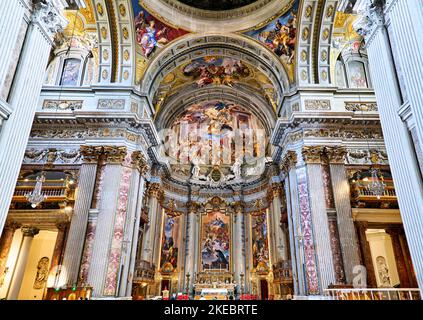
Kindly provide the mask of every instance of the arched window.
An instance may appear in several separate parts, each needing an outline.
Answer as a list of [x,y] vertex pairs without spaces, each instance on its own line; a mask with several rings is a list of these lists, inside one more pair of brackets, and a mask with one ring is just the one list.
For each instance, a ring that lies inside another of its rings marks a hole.
[[339,59],[336,63],[336,75],[335,73],[336,85],[340,88],[347,88],[347,84],[346,77],[345,67],[342,61],[340,60]]
[[351,49],[351,46],[347,46],[341,53],[335,64],[335,84],[340,88],[360,89],[364,89],[371,88],[371,83],[370,76],[368,68],[368,64],[367,55],[364,49]]
[[63,69],[61,77],[60,85],[65,86],[78,86],[80,83],[80,78],[81,60],[76,58],[69,58],[64,61]]
[[368,84],[365,66],[363,62],[353,60],[348,63],[348,72],[349,78],[348,76],[349,87],[355,89],[359,89],[368,88]]

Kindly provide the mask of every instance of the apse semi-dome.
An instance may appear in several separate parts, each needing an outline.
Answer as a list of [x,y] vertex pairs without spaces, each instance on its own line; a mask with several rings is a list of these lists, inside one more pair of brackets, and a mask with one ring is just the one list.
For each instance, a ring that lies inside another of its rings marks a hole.
[[273,19],[288,11],[296,0],[240,0],[236,1],[222,0],[213,1],[177,0],[140,0],[139,2],[143,7],[154,15],[162,17],[164,21],[188,31],[201,33],[216,32],[221,32],[223,24],[226,32],[233,32],[250,29],[260,24]]

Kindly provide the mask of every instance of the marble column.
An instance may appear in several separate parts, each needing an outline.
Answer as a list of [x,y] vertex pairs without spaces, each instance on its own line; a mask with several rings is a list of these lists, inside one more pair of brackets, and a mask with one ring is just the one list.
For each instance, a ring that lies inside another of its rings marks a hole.
[[[140,226],[141,223],[142,205],[144,203],[145,183],[145,176],[149,169],[149,167],[144,157],[143,157],[141,153],[134,156],[139,155],[137,168],[139,171],[139,175],[138,194],[137,198],[135,215],[134,220],[134,229],[132,233],[132,237],[130,250],[130,254],[128,263],[129,267],[126,291],[125,296],[131,296],[132,292],[133,278],[135,271],[135,265],[137,258],[137,252],[139,244]],[[123,292],[121,294],[123,297]]]
[[401,228],[399,235],[402,251],[404,255],[410,286],[412,288],[418,288],[417,280],[416,277],[413,264],[412,263],[411,257],[407,241],[405,233],[403,228]]
[[91,263],[92,257],[93,244],[94,242],[97,224],[99,211],[98,209],[91,209],[89,210],[87,226],[85,235],[84,246],[79,270],[78,285],[82,287],[87,285],[89,271]]
[[88,220],[89,211],[91,206],[96,178],[98,161],[102,151],[102,147],[85,146],[81,146],[80,150],[83,160],[79,173],[79,177],[76,195],[76,199],[65,248],[60,276],[58,283],[59,286],[67,285],[72,286],[77,283],[79,270],[82,256]]
[[92,255],[88,273],[88,282],[93,288],[93,297],[116,296],[118,278],[120,273],[120,262],[126,215],[130,177],[132,170],[131,159],[127,152],[126,147],[104,146],[103,150],[106,156],[106,163],[104,167],[104,173],[101,190],[100,202],[98,208],[99,212],[97,220],[96,228],[92,250]]
[[281,188],[280,184],[274,184],[271,191],[272,193],[271,209],[273,216],[273,220],[274,238],[273,240],[275,245],[273,253],[274,255],[273,264],[283,261],[287,261],[287,238],[285,233],[281,226],[281,217],[282,213],[281,200]]
[[305,270],[304,253],[302,245],[302,240],[300,236],[301,230],[301,223],[299,194],[298,189],[296,168],[297,162],[297,154],[293,151],[288,151],[288,152],[281,164],[281,171],[286,175],[285,180],[286,195],[288,212],[288,224],[290,237],[292,269],[294,285],[294,294],[302,296],[306,294],[306,277]]
[[161,212],[158,212],[158,200],[160,193],[161,188],[159,183],[152,183],[148,186],[147,193],[149,198],[148,202],[149,214],[149,222],[145,225],[145,229],[143,239],[142,247],[141,260],[153,263],[154,240],[158,218]]
[[345,276],[343,260],[340,243],[336,212],[332,211],[333,212],[328,212],[328,221],[330,234],[332,254],[333,258],[334,268],[336,280],[336,284],[345,284]]
[[13,239],[14,234],[17,228],[18,230],[19,226],[20,225],[12,221],[11,221],[7,223],[6,224],[1,235],[0,242],[0,288],[2,287],[5,275],[6,275],[6,265],[11,246]]
[[[60,14],[62,8],[58,8],[49,1],[45,4],[39,2],[35,7],[24,43],[16,73],[14,83],[9,96],[9,103],[12,111],[10,116],[2,125],[0,136],[0,182],[0,200],[0,232],[6,219],[17,179],[19,174],[28,139],[31,129],[45,73],[54,34],[65,25],[66,21]],[[15,1],[2,1],[3,5],[9,6],[8,2],[17,2]],[[11,16],[10,11],[6,14]]]
[[[389,27],[391,46],[395,51],[395,61],[402,73],[401,78],[404,83],[404,89],[406,97],[409,103],[414,124],[414,129],[416,148],[421,153],[423,152],[423,112],[422,108],[423,98],[423,37],[422,33],[423,27],[423,22],[421,18],[423,14],[423,10],[421,0],[409,0],[405,1],[397,0],[390,0],[386,6],[385,13],[389,20]],[[419,155],[423,158],[423,154]],[[423,168],[423,163],[420,164]]]
[[0,200],[0,231],[3,230],[3,226],[7,216],[13,193],[20,170],[37,105],[52,44],[52,39],[57,30],[65,25],[66,21],[60,14],[61,9],[54,6],[50,0],[46,4],[38,3],[35,7],[27,33],[21,54],[20,62],[15,75],[15,81],[10,93],[10,97],[9,101],[12,112],[7,121],[3,123],[0,135],[0,179]]
[[192,286],[195,280],[195,261],[196,255],[195,246],[195,242],[198,241],[195,236],[196,226],[197,219],[196,218],[198,207],[198,203],[188,203],[187,221],[186,232],[185,238],[186,236],[185,259],[185,278],[188,273],[190,276],[190,284],[189,288],[184,287],[186,291],[190,293],[192,290]]
[[246,273],[245,266],[245,259],[243,245],[245,236],[244,233],[244,213],[243,207],[240,203],[235,206],[235,211],[233,215],[234,244],[233,249],[234,273],[234,277],[237,284],[240,284],[241,279],[240,275]]
[[327,153],[330,166],[330,174],[332,182],[332,187],[336,211],[339,236],[343,260],[346,281],[348,284],[352,284],[354,276],[354,267],[360,265],[359,249],[358,242],[352,215],[350,192],[350,188],[344,163],[346,151],[344,148],[326,148]]
[[161,205],[159,201],[157,201],[156,208],[157,215],[156,216],[156,221],[154,230],[152,259],[153,264],[155,265],[157,270],[160,268],[161,248],[161,240],[163,229],[163,225],[165,217],[166,214],[165,214]]
[[307,176],[309,188],[309,197],[311,212],[313,234],[314,234],[315,249],[318,262],[318,268],[321,287],[321,290],[328,288],[329,285],[336,283],[336,280],[331,247],[330,230],[329,231],[328,216],[325,201],[325,195],[322,170],[321,159],[323,148],[321,147],[304,147],[302,152],[304,160],[306,164]]
[[24,22],[25,11],[28,10],[26,1],[22,0],[16,0],[12,1],[1,1],[0,4],[0,57],[2,57],[0,64],[0,93],[6,79],[9,67],[13,59],[17,59],[12,56],[14,52],[14,48],[18,40],[21,27]]
[[53,252],[50,267],[50,274],[55,277],[54,278],[54,282],[53,282],[56,286],[57,280],[56,278],[59,276],[59,271],[58,267],[60,266],[63,255],[64,250],[64,246],[66,238],[66,234],[68,229],[68,224],[66,223],[58,223],[57,226],[58,231],[57,234],[56,240]]
[[23,227],[22,229],[23,237],[13,276],[7,297],[8,300],[17,300],[24,276],[26,267],[28,260],[32,242],[35,236],[39,233],[38,229],[31,227]]
[[[384,132],[384,138],[388,154],[401,214],[414,266],[419,287],[423,289],[423,216],[421,212],[423,205],[423,182],[409,129],[397,112],[403,106],[403,98],[399,85],[391,47],[390,37],[384,23],[383,10],[376,7],[364,22],[366,22],[360,31],[366,35],[366,44],[370,65],[370,69],[377,99],[382,127]],[[417,59],[421,59],[421,55],[410,53],[415,51],[408,51],[407,55],[402,57],[403,61],[410,58],[408,62],[402,66],[408,68],[410,79],[410,94],[415,95],[411,101],[417,109],[421,107],[416,94],[421,95],[419,77],[415,78],[421,67]],[[410,13],[407,1],[395,1],[397,12],[405,9]],[[405,39],[414,32],[405,34],[403,25],[394,32]],[[411,41],[407,39],[397,43],[397,47],[403,45],[405,50],[410,50]],[[418,1],[412,0],[411,5],[420,9],[412,12],[412,16],[418,15],[421,10],[419,6]],[[406,17],[405,22],[409,25],[414,21]],[[417,119],[421,111],[414,115]],[[394,25],[398,27],[398,20]],[[417,43],[413,45],[422,45]]]
[[367,287],[373,288],[377,287],[376,277],[371,255],[370,246],[366,235],[366,231],[368,227],[367,222],[363,222],[359,221],[361,222],[356,222],[358,239],[360,244],[361,252],[361,259],[366,269],[367,275]]
[[400,283],[401,288],[411,288],[411,283],[409,280],[404,254],[401,246],[400,237],[400,228],[391,227],[386,229],[386,233],[390,235],[396,264],[399,277]]

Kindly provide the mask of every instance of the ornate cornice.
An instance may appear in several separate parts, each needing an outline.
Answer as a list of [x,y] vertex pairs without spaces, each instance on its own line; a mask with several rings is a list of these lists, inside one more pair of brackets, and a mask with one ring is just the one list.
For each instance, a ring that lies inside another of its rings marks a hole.
[[323,153],[324,149],[324,147],[320,146],[304,146],[302,150],[302,155],[305,163],[308,164],[321,164],[322,160],[321,157]]

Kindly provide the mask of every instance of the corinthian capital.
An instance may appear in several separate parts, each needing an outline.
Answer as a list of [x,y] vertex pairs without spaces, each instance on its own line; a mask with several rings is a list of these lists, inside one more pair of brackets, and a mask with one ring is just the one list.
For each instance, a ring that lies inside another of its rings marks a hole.
[[67,26],[68,22],[62,14],[62,12],[67,5],[66,1],[62,0],[36,0],[34,5],[34,9],[32,17],[32,22],[37,25],[42,29],[45,34],[46,38],[51,42],[56,33],[62,31]]
[[386,0],[360,0],[356,6],[359,17],[353,25],[353,27],[357,32],[359,34],[364,37],[369,36],[378,25],[384,25],[384,9]]
[[106,146],[104,147],[103,148],[104,154],[105,154],[107,158],[106,159],[107,163],[114,164],[120,164],[124,161],[127,154],[127,148],[123,146]]
[[154,197],[158,199],[160,199],[162,192],[160,183],[150,183],[147,189],[148,196],[150,197]]
[[321,158],[322,152],[323,154],[324,148],[321,146],[305,146],[307,147],[303,147],[302,153],[304,160],[305,163],[310,164],[319,164],[322,162]]
[[347,153],[346,149],[343,147],[327,147],[325,148],[329,163],[336,164],[344,164],[345,162],[345,157]]
[[96,146],[87,146],[83,145],[81,146],[80,147],[80,153],[82,156],[83,162],[86,163],[97,163],[102,152],[102,147]]
[[140,172],[143,177],[144,176],[146,175],[150,168],[145,157],[141,151],[136,151],[132,153],[132,163],[136,169],[137,168]]
[[290,169],[295,167],[297,162],[297,155],[295,151],[288,151],[286,155],[282,161],[281,166],[281,171],[287,173]]

